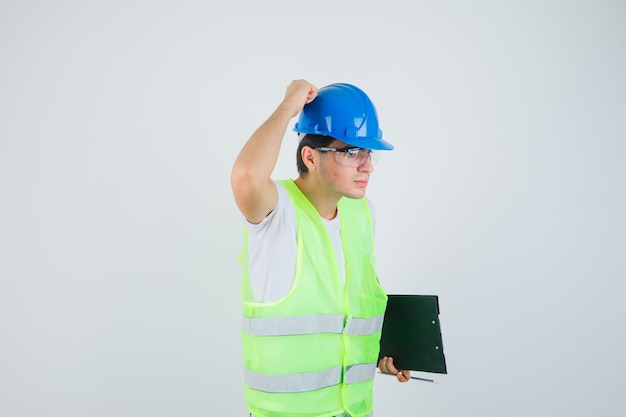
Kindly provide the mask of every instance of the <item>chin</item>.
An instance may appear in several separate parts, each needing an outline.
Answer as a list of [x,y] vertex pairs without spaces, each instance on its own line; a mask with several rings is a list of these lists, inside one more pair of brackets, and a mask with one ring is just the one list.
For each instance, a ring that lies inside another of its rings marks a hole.
[[358,199],[363,198],[366,194],[366,190],[364,189],[359,189],[361,190],[357,190],[349,192],[344,193],[344,197],[350,198],[353,199]]

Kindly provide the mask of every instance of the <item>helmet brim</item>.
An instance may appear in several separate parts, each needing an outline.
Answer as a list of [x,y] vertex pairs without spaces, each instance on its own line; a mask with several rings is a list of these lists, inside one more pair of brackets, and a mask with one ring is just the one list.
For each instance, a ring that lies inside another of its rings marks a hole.
[[375,139],[359,138],[355,140],[349,140],[345,139],[338,139],[352,146],[358,147],[363,149],[380,150],[393,150],[394,146],[388,142],[382,139]]

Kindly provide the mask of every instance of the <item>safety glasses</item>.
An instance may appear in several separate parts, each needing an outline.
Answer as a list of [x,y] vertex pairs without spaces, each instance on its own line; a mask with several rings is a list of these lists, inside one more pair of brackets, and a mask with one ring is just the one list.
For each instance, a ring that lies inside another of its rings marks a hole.
[[333,152],[336,160],[340,164],[352,167],[359,167],[363,165],[368,157],[374,166],[380,158],[380,152],[377,152],[370,149],[364,149],[356,147],[335,148],[331,147],[315,147],[315,149],[321,152]]

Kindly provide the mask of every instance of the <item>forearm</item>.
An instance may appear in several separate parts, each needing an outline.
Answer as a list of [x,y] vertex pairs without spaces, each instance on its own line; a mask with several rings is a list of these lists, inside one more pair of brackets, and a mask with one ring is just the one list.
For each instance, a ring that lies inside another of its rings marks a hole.
[[289,123],[293,116],[293,110],[288,108],[283,101],[270,116],[252,135],[243,147],[235,161],[233,168],[233,175],[238,175],[247,177],[247,181],[265,181],[269,178],[275,167],[281,147],[282,141]]
[[290,120],[300,112],[305,104],[311,102],[315,97],[317,93],[316,87],[304,80],[295,80],[288,86],[284,99],[270,116],[252,135],[245,144],[234,163],[231,174],[231,184],[236,202],[240,210],[249,221],[253,223],[259,222],[270,212],[274,209],[278,198],[276,189],[270,178],[276,164],[284,135]]

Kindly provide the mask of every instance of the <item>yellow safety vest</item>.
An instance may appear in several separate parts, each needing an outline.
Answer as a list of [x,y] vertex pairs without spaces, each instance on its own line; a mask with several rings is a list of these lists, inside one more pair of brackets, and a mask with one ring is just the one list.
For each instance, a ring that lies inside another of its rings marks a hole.
[[329,235],[318,212],[292,180],[281,181],[287,190],[295,208],[297,220],[297,255],[294,282],[288,294],[277,302],[255,303],[246,294],[250,289],[247,250],[247,237],[240,259],[244,272],[242,300],[243,312],[242,347],[244,362],[245,397],[248,409],[255,417],[332,417],[346,412],[355,417],[367,416],[373,408],[372,390],[379,350],[379,343],[387,296],[378,282],[374,269],[373,228],[367,200],[342,198],[338,205],[341,227],[340,234],[344,253],[346,280],[344,285],[339,264]]

